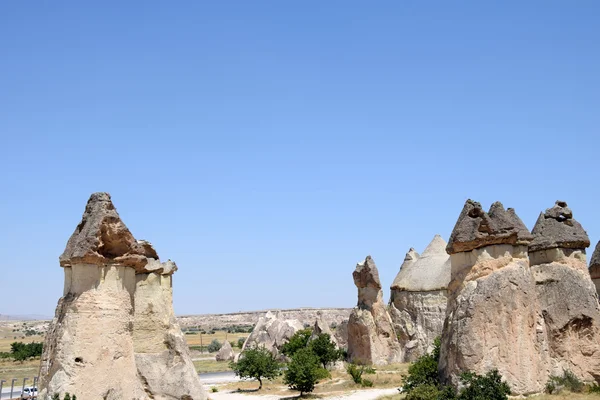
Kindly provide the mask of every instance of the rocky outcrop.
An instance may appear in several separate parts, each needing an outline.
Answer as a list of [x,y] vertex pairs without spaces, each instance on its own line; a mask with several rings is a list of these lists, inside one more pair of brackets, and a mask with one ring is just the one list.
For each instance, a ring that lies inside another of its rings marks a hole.
[[149,257],[143,269],[136,274],[136,282],[134,298],[134,316],[133,333],[135,358],[138,373],[143,382],[145,391],[152,394],[155,399],[179,399],[186,398],[201,399],[206,397],[192,361],[186,341],[176,319],[172,304],[172,276],[177,270],[176,264],[170,260],[161,263],[150,243],[144,241],[140,241]]
[[600,240],[596,246],[595,250],[592,256],[590,263],[589,272],[592,280],[596,288],[598,295],[600,295]]
[[289,320],[283,319],[281,313],[273,313],[269,311],[262,317],[261,317],[251,333],[244,343],[242,348],[242,352],[247,348],[264,347],[270,351],[275,356],[280,359],[286,358],[280,352],[282,346],[299,330],[304,328],[302,324],[296,320]]
[[569,370],[582,380],[590,382],[600,380],[600,309],[598,302],[596,289],[587,268],[585,249],[590,244],[587,234],[581,225],[573,218],[573,214],[565,202],[557,201],[555,205],[541,214],[532,232],[534,239],[531,243],[529,251],[532,272],[535,279],[537,296],[544,323],[546,338],[550,360],[550,374],[561,374],[563,370]]
[[313,328],[311,336],[309,340],[313,340],[317,338],[320,334],[328,334],[332,342],[333,342],[338,346],[337,338],[335,336],[329,326],[323,318],[321,313],[318,313]]
[[338,348],[343,349],[347,349],[348,347],[348,320],[345,320],[340,323],[335,329],[334,334],[338,347]]
[[439,368],[442,379],[449,383],[458,384],[459,375],[466,370],[483,374],[496,367],[511,387],[513,394],[541,393],[548,378],[548,366],[544,341],[545,327],[537,302],[536,285],[529,268],[528,243],[534,239],[512,208],[505,211],[501,203],[494,203],[487,214],[478,202],[467,200],[450,238],[447,249],[451,259],[451,281],[448,287],[448,307],[442,335],[442,342]]
[[441,336],[447,305],[447,287],[450,280],[450,258],[445,250],[447,243],[437,234],[421,255],[411,248],[407,254],[398,274],[391,287],[391,294],[389,306],[389,312],[402,349],[402,362],[412,362],[422,355],[432,351],[434,340]]
[[218,352],[215,357],[216,361],[230,361],[234,360],[235,356],[235,354],[230,344],[226,339]]
[[391,319],[386,309],[377,268],[371,257],[367,256],[364,262],[358,264],[353,274],[354,282],[358,289],[358,303],[351,313],[348,323],[348,358],[355,363],[370,365],[383,365],[395,362],[399,362],[402,358],[401,351]]
[[172,308],[171,275],[176,269],[173,262],[161,263],[149,243],[136,241],[119,216],[108,193],[95,193],[90,197],[81,222],[69,240],[64,253],[60,257],[60,265],[64,267],[65,281],[63,297],[59,301],[54,318],[46,335],[40,373],[40,398],[50,394],[70,392],[84,399],[202,399],[206,398],[191,362],[183,336],[175,321]]

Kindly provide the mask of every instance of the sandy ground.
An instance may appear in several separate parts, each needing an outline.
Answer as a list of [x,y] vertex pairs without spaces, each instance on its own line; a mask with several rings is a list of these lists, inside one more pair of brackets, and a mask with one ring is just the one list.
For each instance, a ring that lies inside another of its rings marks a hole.
[[[325,395],[319,395],[319,398],[331,400],[374,400],[382,396],[397,394],[398,390],[395,388],[389,388],[387,389],[368,389],[351,391],[342,395],[335,395],[329,397]],[[209,399],[216,400],[275,400],[296,398],[299,396],[284,396],[284,397],[277,395],[260,395],[252,393],[240,393],[233,391],[220,392],[212,393],[209,386],[204,386],[209,395]]]

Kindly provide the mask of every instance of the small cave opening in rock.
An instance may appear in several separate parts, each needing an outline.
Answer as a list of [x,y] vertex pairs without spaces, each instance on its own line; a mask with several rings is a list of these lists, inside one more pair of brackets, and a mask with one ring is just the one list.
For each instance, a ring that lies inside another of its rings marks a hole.
[[76,363],[83,363],[83,358],[81,357],[76,357],[75,360]]

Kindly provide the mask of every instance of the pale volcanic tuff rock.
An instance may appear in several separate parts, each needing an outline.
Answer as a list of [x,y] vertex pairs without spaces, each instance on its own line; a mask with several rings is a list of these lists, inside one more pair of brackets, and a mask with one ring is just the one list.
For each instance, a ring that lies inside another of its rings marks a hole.
[[353,274],[354,282],[358,290],[358,303],[351,313],[348,323],[348,354],[350,361],[363,364],[383,365],[401,361],[401,351],[392,322],[382,298],[383,296],[377,268],[371,257],[367,256],[364,262],[358,264]]
[[545,211],[538,220],[533,230],[534,239],[529,249],[530,253],[531,270],[535,279],[539,305],[543,316],[551,361],[551,374],[559,374],[564,370],[570,370],[580,379],[590,382],[600,379],[600,308],[598,304],[596,288],[587,269],[585,249],[590,243],[585,230],[573,217],[572,212],[565,202],[557,201],[554,207]]
[[589,272],[592,279],[596,287],[597,292],[600,296],[600,240],[596,246],[595,250],[592,256],[590,263]]
[[339,346],[337,339],[332,331],[329,326],[323,318],[322,313],[318,312],[315,321],[310,339],[311,340],[316,339],[319,335],[324,334],[328,334],[332,342]]
[[483,374],[494,368],[498,369],[516,395],[542,392],[548,378],[547,347],[544,340],[546,332],[538,304],[535,283],[529,268],[527,245],[533,238],[512,208],[505,211],[501,203],[494,203],[488,213],[484,213],[479,203],[468,199],[459,217],[446,250],[451,256],[451,281],[448,287],[448,305],[443,329],[440,362],[440,375],[444,381],[456,384],[461,373],[467,371]]
[[234,360],[235,356],[235,354],[230,344],[226,339],[218,352],[215,357],[216,361],[230,361]]
[[[175,321],[172,308],[171,274],[177,269],[171,261],[161,264],[156,253],[149,243],[136,240],[119,217],[108,193],[95,193],[90,197],[81,222],[69,240],[60,261],[65,273],[64,295],[60,300],[46,336],[40,372],[40,397],[56,393],[71,392],[84,399],[206,399],[205,395],[190,359],[182,333]],[[145,267],[150,265],[155,272],[148,272]]]
[[305,327],[297,320],[285,320],[280,312],[274,313],[270,311],[260,318],[252,332],[246,340],[242,348],[242,352],[247,348],[264,347],[270,351],[276,357],[280,359],[285,359],[284,355],[280,353],[281,347],[299,330]]
[[398,274],[391,287],[389,310],[402,350],[402,362],[410,362],[433,350],[434,339],[441,336],[447,305],[447,287],[450,280],[451,269],[449,256],[445,250],[447,244],[440,235],[436,235],[421,255],[411,248],[407,254]]

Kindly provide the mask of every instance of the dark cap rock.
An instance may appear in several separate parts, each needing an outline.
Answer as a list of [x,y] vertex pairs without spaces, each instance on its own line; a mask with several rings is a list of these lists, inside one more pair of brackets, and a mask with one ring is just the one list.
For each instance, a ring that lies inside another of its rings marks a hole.
[[554,206],[541,213],[532,231],[534,238],[529,247],[529,252],[556,248],[577,249],[584,249],[590,246],[590,241],[587,234],[579,222],[573,218],[573,214],[571,210],[564,201],[556,201]]
[[448,254],[471,251],[485,246],[498,244],[527,245],[533,238],[530,232],[512,208],[505,210],[501,202],[497,202],[493,203],[488,213],[483,210],[480,203],[469,199],[466,202],[450,237],[446,250]]
[[70,238],[63,253],[59,258],[61,266],[65,267],[80,263],[101,265],[108,264],[119,264],[141,270],[147,264],[147,254],[156,254],[153,249],[142,244],[136,240],[121,219],[114,206],[108,193],[101,192],[92,194],[88,201],[81,221]]

